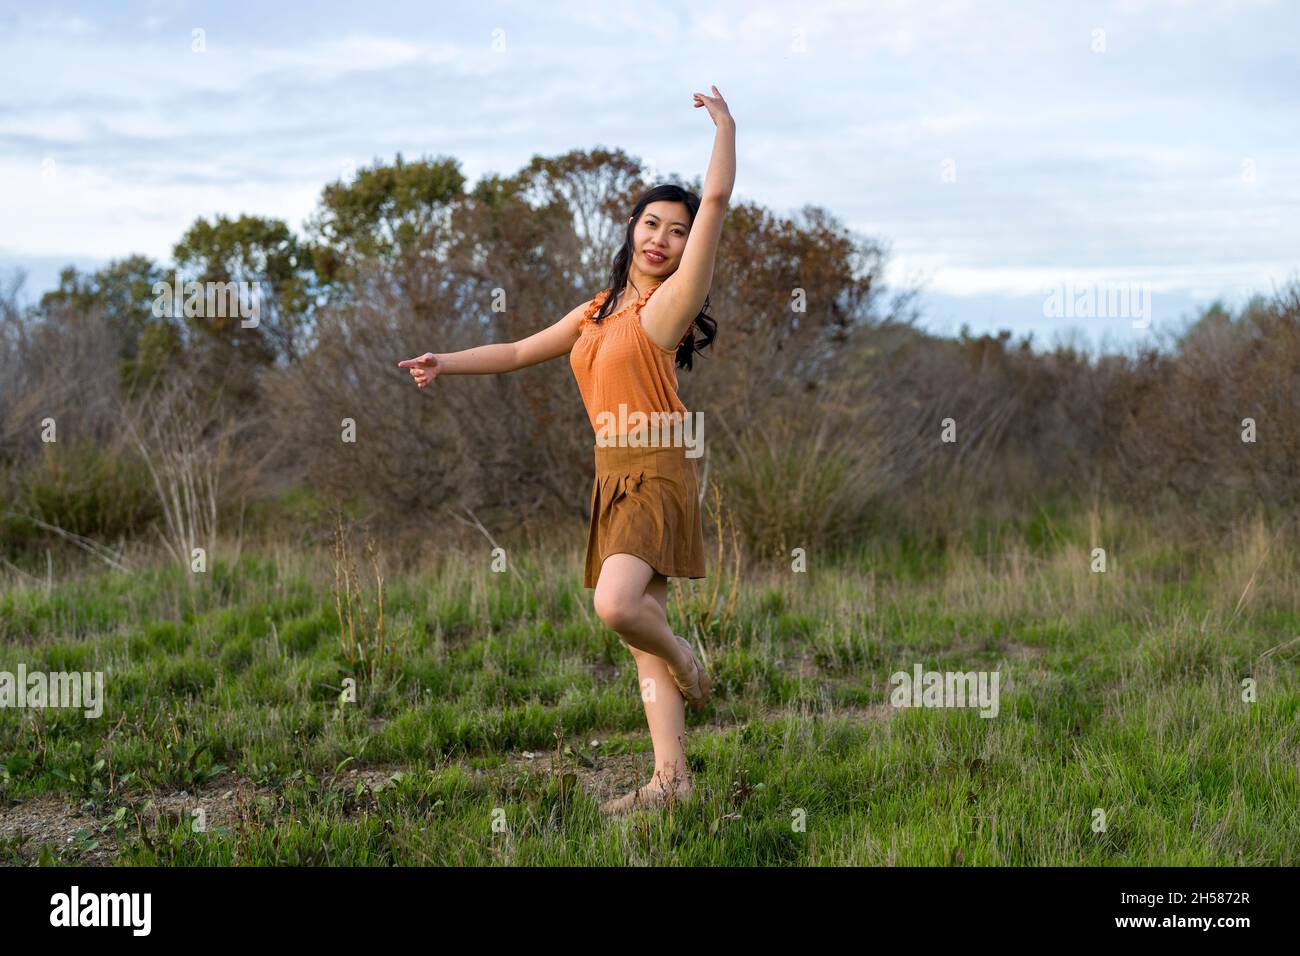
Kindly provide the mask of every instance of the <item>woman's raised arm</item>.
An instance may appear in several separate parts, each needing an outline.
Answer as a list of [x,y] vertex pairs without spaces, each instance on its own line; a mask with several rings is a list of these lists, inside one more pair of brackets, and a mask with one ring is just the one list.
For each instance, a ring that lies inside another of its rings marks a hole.
[[728,107],[717,88],[713,86],[713,97],[695,93],[696,107],[706,107],[716,127],[714,144],[702,191],[700,206],[690,230],[680,264],[675,272],[668,277],[642,312],[642,323],[647,335],[664,349],[673,350],[703,306],[712,283],[717,249],[736,173],[735,124]]

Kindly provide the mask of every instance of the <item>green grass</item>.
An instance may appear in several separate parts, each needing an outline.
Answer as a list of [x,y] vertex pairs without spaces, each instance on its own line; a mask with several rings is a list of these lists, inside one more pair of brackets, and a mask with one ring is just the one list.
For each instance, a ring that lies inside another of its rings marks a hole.
[[[1008,529],[984,527],[927,557],[905,541],[883,539],[795,574],[781,568],[745,571],[733,623],[700,634],[716,679],[709,711],[688,716],[688,754],[697,797],[672,813],[606,820],[588,787],[619,772],[648,777],[652,758],[631,655],[591,612],[591,593],[579,587],[578,553],[511,555],[516,574],[491,574],[486,554],[446,555],[424,569],[386,578],[384,609],[392,672],[372,680],[342,653],[330,555],[276,546],[197,576],[161,563],[132,574],[89,571],[46,592],[13,582],[0,595],[0,671],[105,671],[106,704],[98,720],[70,710],[0,710],[0,816],[52,793],[99,821],[69,847],[34,847],[0,836],[0,862],[77,862],[102,836],[120,865],[680,864],[685,865],[1295,865],[1300,859],[1300,641],[1300,567],[1258,525],[1221,547],[1178,548],[1144,525],[1141,517],[1055,510]],[[919,663],[928,671],[996,671],[1001,679],[998,717],[982,719],[974,709],[889,708],[890,675]],[[195,807],[241,786],[261,789],[203,833],[158,806],[183,793]],[[1109,556],[1106,574],[1089,572],[1090,520]],[[357,678],[357,702],[339,699],[346,677]],[[1256,701],[1241,699],[1244,679],[1255,681]],[[674,630],[688,632],[672,605]]]

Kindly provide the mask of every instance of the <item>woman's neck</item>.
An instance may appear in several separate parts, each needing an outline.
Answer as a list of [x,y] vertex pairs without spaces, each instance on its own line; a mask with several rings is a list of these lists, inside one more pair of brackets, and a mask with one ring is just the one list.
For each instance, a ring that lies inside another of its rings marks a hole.
[[630,305],[646,292],[658,285],[662,280],[658,278],[630,272],[627,282],[615,310],[620,310]]

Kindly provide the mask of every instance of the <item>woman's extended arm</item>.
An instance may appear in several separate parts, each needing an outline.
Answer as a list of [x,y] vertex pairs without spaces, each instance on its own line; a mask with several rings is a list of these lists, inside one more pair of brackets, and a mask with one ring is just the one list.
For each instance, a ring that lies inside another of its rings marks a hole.
[[736,173],[735,122],[726,103],[717,88],[713,86],[714,97],[707,97],[702,94],[696,94],[696,107],[705,106],[716,126],[714,145],[702,189],[702,200],[716,199],[724,203],[729,201],[734,185]]
[[582,316],[590,301],[577,307],[557,322],[533,335],[516,342],[491,344],[451,353],[432,353],[399,362],[397,367],[410,369],[417,385],[422,388],[440,374],[493,374],[510,372],[558,357],[569,352],[579,336]]
[[696,106],[705,106],[716,125],[714,145],[702,190],[700,206],[694,220],[677,270],[663,282],[660,289],[642,312],[642,324],[647,336],[663,348],[673,350],[703,306],[712,283],[717,248],[736,173],[735,122],[715,85],[713,98],[696,93]]

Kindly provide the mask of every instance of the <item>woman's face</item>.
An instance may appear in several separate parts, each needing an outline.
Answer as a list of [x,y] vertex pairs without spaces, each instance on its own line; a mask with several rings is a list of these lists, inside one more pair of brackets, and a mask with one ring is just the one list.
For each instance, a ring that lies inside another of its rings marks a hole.
[[654,202],[647,205],[633,231],[634,266],[639,272],[652,277],[664,278],[672,274],[679,266],[689,232],[689,209],[682,203],[663,200]]

